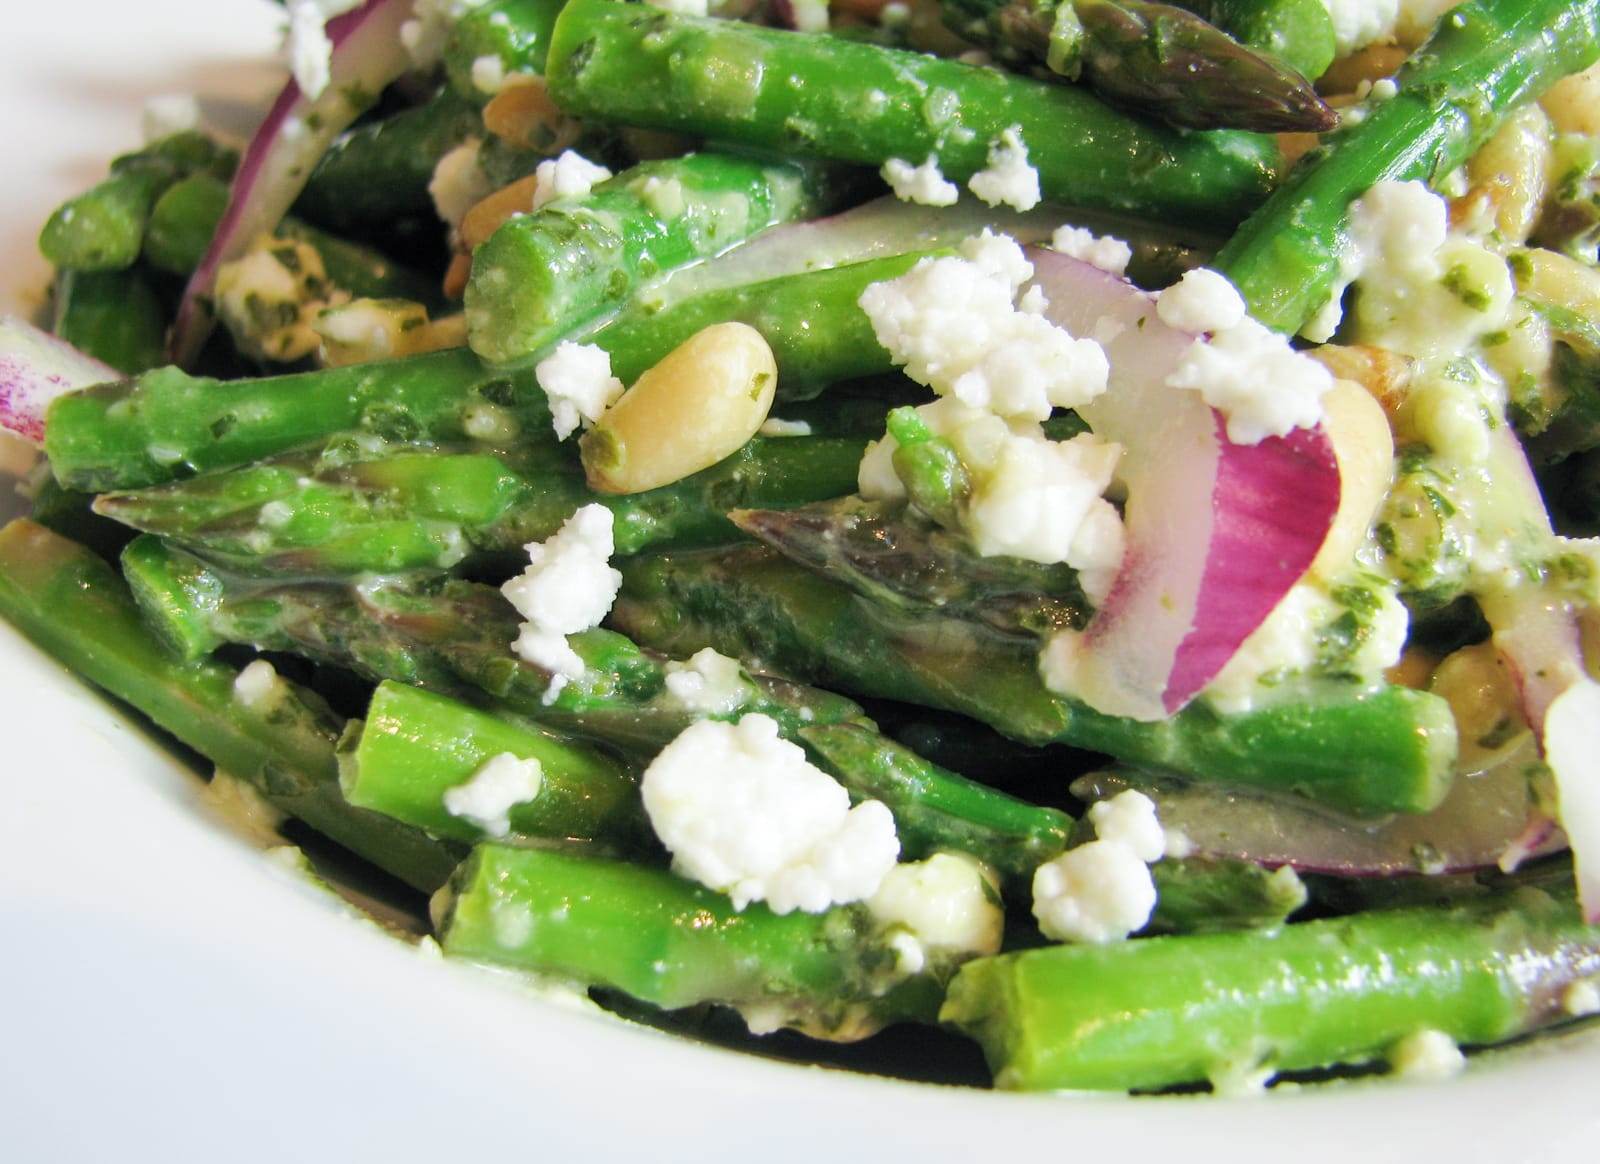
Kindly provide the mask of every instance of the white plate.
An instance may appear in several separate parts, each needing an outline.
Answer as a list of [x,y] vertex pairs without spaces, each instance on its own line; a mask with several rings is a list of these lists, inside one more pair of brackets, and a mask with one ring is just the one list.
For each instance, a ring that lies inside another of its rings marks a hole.
[[[533,998],[456,968],[424,960],[374,928],[353,923],[221,828],[198,801],[199,781],[117,710],[0,625],[0,1158],[13,1161],[188,1160],[435,1160],[496,1150],[539,1159],[609,1158],[636,1151],[658,1160],[1028,1158],[1272,1161],[1584,1161],[1596,1159],[1600,1116],[1592,1097],[1600,1046],[1593,1036],[1570,1037],[1475,1061],[1463,1077],[1442,1085],[1363,1084],[1275,1093],[1253,1101],[1025,1097],[905,1084],[779,1064],[691,1044]],[[142,100],[166,92],[205,92],[211,113],[235,118],[271,93],[279,77],[267,62],[279,12],[261,0],[5,0],[0,86],[6,179],[0,186],[0,311],[36,304],[45,274],[31,240],[53,204],[97,177],[111,153],[136,145]]]

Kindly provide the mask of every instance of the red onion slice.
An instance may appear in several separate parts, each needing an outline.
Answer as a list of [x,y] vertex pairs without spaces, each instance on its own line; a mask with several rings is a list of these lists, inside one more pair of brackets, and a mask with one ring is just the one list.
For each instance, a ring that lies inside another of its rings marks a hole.
[[1224,419],[1196,393],[1167,388],[1166,381],[1197,336],[1165,325],[1157,315],[1155,298],[1120,277],[1051,250],[1029,248],[1035,279],[1049,301],[1046,317],[1077,335],[1100,340],[1111,362],[1110,389],[1078,411],[1099,436],[1125,446],[1121,476],[1128,488],[1125,557],[1108,597],[1082,636],[1074,661],[1086,698],[1101,711],[1144,720],[1162,719],[1178,710],[1208,684],[1309,568],[1332,525],[1341,498],[1339,470],[1331,442],[1321,426],[1243,446],[1227,441]]
[[307,99],[293,78],[286,84],[246,149],[231,189],[229,204],[207,251],[184,290],[168,353],[176,364],[192,361],[209,334],[213,321],[205,300],[211,293],[219,267],[243,254],[258,235],[275,229],[305,185],[314,166],[339,134],[367,107],[362,101],[350,99],[352,94],[376,96],[410,67],[410,58],[400,36],[400,26],[412,17],[413,0],[370,0],[364,6],[332,18],[325,28],[332,47],[329,84],[316,100]]
[[62,340],[15,317],[0,317],[0,427],[37,446],[43,446],[45,419],[49,404],[60,395],[88,386],[122,378],[117,370],[91,357]]

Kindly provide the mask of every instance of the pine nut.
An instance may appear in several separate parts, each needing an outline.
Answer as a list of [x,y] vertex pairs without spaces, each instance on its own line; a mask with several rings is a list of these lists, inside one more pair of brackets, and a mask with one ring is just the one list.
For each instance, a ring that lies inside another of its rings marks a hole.
[[1333,445],[1341,479],[1340,501],[1333,523],[1310,569],[1313,575],[1331,580],[1348,569],[1389,489],[1393,459],[1393,439],[1388,420],[1378,402],[1359,384],[1341,379],[1323,396],[1324,427]]

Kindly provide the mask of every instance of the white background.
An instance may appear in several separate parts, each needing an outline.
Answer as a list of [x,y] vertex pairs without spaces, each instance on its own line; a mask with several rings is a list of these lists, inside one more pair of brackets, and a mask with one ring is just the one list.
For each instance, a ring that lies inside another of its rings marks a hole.
[[[151,746],[143,732],[0,625],[0,1158],[9,1161],[365,1160],[418,1161],[443,1158],[607,1159],[645,1153],[648,1160],[989,1159],[1316,1161],[1448,1159],[1453,1162],[1595,1160],[1600,1137],[1595,1091],[1600,1050],[1592,1036],[1477,1061],[1464,1078],[1437,1086],[1354,1085],[1240,1101],[1019,1097],[905,1085],[769,1063],[680,1042],[528,998],[453,968],[421,960],[397,942],[329,911],[203,813],[196,780]],[[168,91],[206,93],[209,115],[236,123],[273,92],[280,76],[269,60],[279,11],[262,0],[4,0],[0,34],[0,258],[0,311],[35,306],[46,275],[31,240],[55,202],[98,178],[112,153],[136,146],[143,98]]]

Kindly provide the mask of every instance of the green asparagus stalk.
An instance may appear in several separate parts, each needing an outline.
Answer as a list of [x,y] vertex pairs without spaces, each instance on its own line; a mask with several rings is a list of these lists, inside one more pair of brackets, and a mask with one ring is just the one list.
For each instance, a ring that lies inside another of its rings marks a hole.
[[478,821],[451,813],[445,798],[449,790],[467,783],[490,761],[503,754],[538,762],[541,775],[537,796],[508,808],[508,828],[519,837],[600,840],[633,848],[650,835],[641,811],[636,782],[624,766],[600,753],[499,718],[442,696],[392,682],[377,686],[364,722],[352,723],[340,745],[341,786],[348,803],[410,823],[433,836],[471,843],[489,836]]
[[1275,57],[1311,80],[1319,78],[1333,61],[1336,53],[1335,33],[1328,9],[1322,0],[1179,0],[1177,6],[1196,12],[1246,45]]
[[654,545],[695,545],[727,540],[738,533],[726,516],[729,507],[751,504],[779,507],[852,491],[866,440],[859,437],[756,438],[720,463],[669,486],[632,495],[594,494],[586,485],[576,455],[550,446],[534,454],[399,449],[351,461],[316,450],[143,490],[106,493],[96,503],[97,512],[135,528],[162,536],[233,572],[311,577],[456,566],[469,557],[517,553],[530,541],[547,539],[581,505],[598,502],[613,512],[617,553],[629,554]]
[[1236,285],[1259,320],[1282,331],[1295,333],[1325,304],[1338,278],[1350,204],[1380,180],[1433,180],[1451,172],[1491,136],[1507,113],[1535,98],[1556,81],[1600,59],[1600,4],[1593,0],[1468,0],[1445,15],[1429,40],[1396,76],[1397,96],[1374,104],[1362,121],[1334,133],[1324,149],[1312,153],[1221,251],[1213,265]]
[[745,145],[878,166],[895,157],[919,161],[933,155],[947,178],[963,183],[987,165],[989,148],[1014,126],[1024,142],[1046,201],[1133,212],[1153,218],[1231,227],[1260,202],[1274,177],[1275,148],[1269,140],[1236,133],[1178,135],[1113,111],[1085,92],[953,61],[863,43],[675,15],[611,0],[570,0],[557,21],[547,67],[551,94],[574,115],[695,134]]
[[956,33],[984,45],[1009,64],[1043,68],[1068,80],[1083,80],[1102,95],[1181,127],[1195,129],[1235,128],[1267,132],[1317,132],[1331,128],[1337,118],[1304,77],[1274,57],[1257,53],[1208,21],[1182,7],[1139,0],[945,0],[944,20]]
[[1037,673],[1035,645],[955,621],[900,617],[862,601],[848,589],[778,557],[765,547],[733,547],[723,550],[646,555],[623,562],[624,589],[612,613],[612,624],[648,646],[682,655],[710,644],[725,653],[761,659],[805,680],[866,696],[896,699],[968,715],[1015,739],[1034,744],[1061,742],[1212,781],[1300,794],[1358,816],[1430,809],[1448,788],[1456,744],[1453,719],[1442,699],[1402,688],[1282,704],[1240,715],[1221,715],[1199,700],[1165,721],[1146,723],[1109,716],[1046,691]]
[[81,351],[130,376],[164,364],[167,311],[147,273],[136,264],[120,270],[60,270],[54,284],[52,332]]
[[1072,568],[1062,565],[1048,566],[1008,557],[979,557],[964,537],[910,515],[903,507],[846,499],[780,511],[736,510],[731,517],[739,528],[778,550],[790,560],[825,575],[871,601],[909,617],[936,616],[977,622],[1001,634],[1041,636],[1065,627],[1082,628],[1092,611]]
[[313,170],[295,205],[295,213],[306,221],[342,235],[367,238],[375,224],[392,224],[397,220],[418,216],[437,224],[428,187],[440,157],[470,138],[483,136],[484,130],[478,107],[446,87],[427,102],[384,119],[355,127],[338,140]]
[[480,844],[435,900],[434,911],[441,944],[448,955],[533,971],[615,989],[654,1006],[672,1010],[708,1001],[738,1007],[759,1030],[792,1025],[820,1037],[849,1040],[901,1020],[932,1021],[950,966],[933,964],[914,976],[897,972],[895,952],[863,906],[838,907],[825,913],[777,915],[758,902],[737,913],[727,897],[662,871],[558,851]]
[[824,170],[710,152],[641,164],[597,185],[587,197],[558,200],[533,213],[512,218],[476,251],[465,299],[470,343],[483,358],[500,363],[527,359],[555,340],[617,307],[646,279],[725,250],[775,224],[813,216],[830,207],[830,178]]
[[46,259],[60,268],[102,272],[130,267],[139,256],[147,219],[154,202],[173,182],[191,172],[206,171],[226,179],[237,158],[199,133],[189,132],[162,139],[142,150],[113,160],[110,176],[90,190],[68,201],[55,211],[40,234],[39,246]]
[[1400,1040],[1423,1029],[1440,1031],[1462,1044],[1492,1045],[1564,1020],[1564,991],[1600,973],[1600,928],[1583,925],[1569,893],[1560,899],[1531,889],[1443,911],[1420,909],[1373,912],[1262,931],[1148,939],[1100,946],[1059,946],[974,961],[960,970],[940,1016],[980,1040],[1001,1087],[1033,1090],[1063,1088],[1154,1088],[1248,1073],[1253,1070],[1287,1071],[1377,1060]]
[[465,349],[455,349],[404,359],[267,378],[222,382],[163,367],[126,382],[102,386],[56,399],[48,415],[45,446],[57,479],[66,487],[91,492],[141,487],[183,476],[240,466],[346,432],[364,434],[359,439],[463,441],[474,431],[492,430],[498,439],[551,432],[548,405],[531,372],[493,371]]
[[[227,206],[229,197],[226,183],[212,175],[199,172],[172,185],[156,202],[149,217],[144,240],[144,258],[157,269],[185,277],[191,274],[203,256]],[[433,305],[441,300],[437,283],[403,267],[371,247],[348,241],[291,217],[278,225],[277,236],[303,242],[318,250],[330,284],[359,298],[402,299]]]
[[461,853],[389,817],[349,806],[340,793],[334,747],[341,725],[315,698],[278,679],[266,700],[243,700],[235,690],[236,669],[217,662],[178,662],[144,628],[125,586],[105,562],[89,551],[29,521],[19,519],[0,531],[0,613],[40,648],[83,677],[134,708],[222,769],[248,782],[274,806],[416,888],[430,892],[442,884]]
[[1157,905],[1142,934],[1199,933],[1264,928],[1281,924],[1308,902],[1308,889],[1288,866],[1272,872],[1248,861],[1190,858],[1161,860],[1150,868],[1157,890]]
[[489,58],[498,62],[498,75],[542,74],[554,20],[566,0],[494,0],[468,10],[454,23],[444,49],[444,62],[451,89],[460,98],[482,106],[494,93],[479,84],[478,63]]

